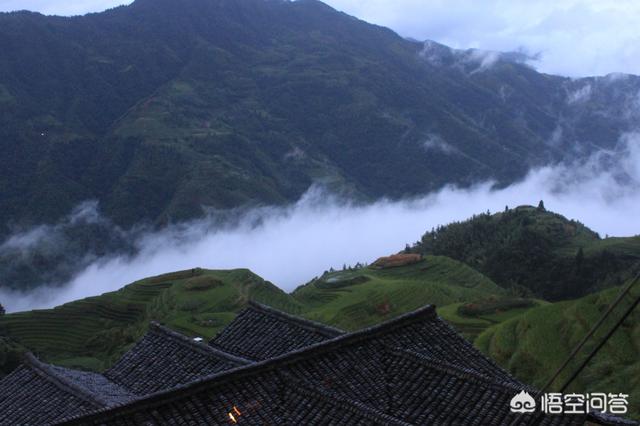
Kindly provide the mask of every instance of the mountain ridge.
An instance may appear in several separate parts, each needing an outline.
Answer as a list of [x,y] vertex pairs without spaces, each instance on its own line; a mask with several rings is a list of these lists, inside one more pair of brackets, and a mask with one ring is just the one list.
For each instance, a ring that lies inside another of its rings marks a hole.
[[[50,223],[86,199],[98,199],[109,217],[125,227],[147,219],[159,224],[201,215],[203,206],[226,208],[252,203],[281,204],[297,199],[314,181],[367,200],[385,196],[395,198],[426,193],[450,182],[464,186],[490,177],[505,185],[523,176],[530,167],[612,146],[623,133],[632,129],[633,118],[620,113],[640,88],[640,79],[632,75],[621,79],[570,79],[540,74],[517,61],[497,59],[480,71],[486,58],[473,54],[439,65],[424,44],[406,40],[388,29],[362,22],[317,1],[292,2],[243,0],[238,2],[201,0],[146,2],[137,1],[130,5],[80,17],[62,18],[22,12],[1,14],[0,44],[8,54],[0,63],[0,103],[3,147],[1,183],[7,190],[0,198],[4,234],[8,225]],[[461,56],[445,49],[443,56]]]

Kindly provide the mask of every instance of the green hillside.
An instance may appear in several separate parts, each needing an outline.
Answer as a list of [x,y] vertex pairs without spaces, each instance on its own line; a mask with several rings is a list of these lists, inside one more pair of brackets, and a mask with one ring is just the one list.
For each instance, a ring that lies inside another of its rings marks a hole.
[[305,307],[304,315],[312,319],[331,324],[343,329],[354,330],[377,323],[427,304],[443,306],[459,302],[467,302],[487,297],[504,295],[505,291],[481,274],[461,263],[442,256],[428,256],[421,262],[411,265],[386,269],[375,269],[371,267],[328,273],[306,285],[300,287],[292,293],[293,298]]
[[[476,339],[477,346],[520,379],[537,386],[543,385],[600,317],[619,292],[620,288],[611,288],[579,299],[540,306],[501,324],[489,328]],[[631,316],[607,343],[577,379],[570,389],[581,392],[605,392],[626,393],[630,395],[630,411],[640,419],[640,323],[640,312],[637,308]],[[640,286],[636,286],[617,310],[619,316],[607,321],[578,357],[554,385],[560,386],[608,330],[630,304],[633,296],[640,296]]]
[[[455,329],[466,337],[473,343],[481,333],[490,327],[518,316],[536,307],[548,304],[549,302],[537,299],[530,299],[511,296],[490,296],[464,303],[454,303],[438,309],[438,314],[452,325]],[[479,308],[476,313],[468,307]]]
[[[114,360],[146,331],[148,322],[152,320],[160,321],[183,333],[210,338],[233,318],[236,312],[243,307],[247,300],[252,299],[283,309],[295,312],[299,309],[289,295],[247,270],[215,271],[196,269],[162,275],[135,282],[117,291],[73,302],[51,309],[16,313],[0,317],[0,334],[11,337],[13,343],[27,348],[48,361],[63,365],[99,370]],[[16,361],[10,357],[8,361]],[[4,351],[8,352],[5,344]]]
[[548,211],[542,207],[522,206],[499,213],[477,215],[466,221],[452,223],[427,232],[409,251],[427,254],[442,255],[456,259],[483,273],[503,288],[548,300],[573,299],[609,287],[619,285],[633,275],[634,268],[640,261],[640,237],[622,238],[603,238],[579,222]]
[[[10,314],[0,317],[0,335],[6,336],[0,344],[0,364],[6,372],[17,362],[16,350],[27,348],[50,362],[95,370],[105,368],[145,331],[150,320],[157,320],[185,334],[210,338],[233,318],[250,298],[280,309],[351,330],[371,325],[427,304],[440,306],[508,297],[507,293],[481,274],[459,262],[440,256],[430,256],[416,264],[382,270],[371,267],[328,273],[288,295],[248,270],[214,271],[197,269],[172,273],[142,280],[128,285],[117,291],[73,302],[51,309]],[[475,328],[465,323],[474,319],[460,317],[455,310],[442,311],[452,318],[452,324],[472,338],[494,321]]]

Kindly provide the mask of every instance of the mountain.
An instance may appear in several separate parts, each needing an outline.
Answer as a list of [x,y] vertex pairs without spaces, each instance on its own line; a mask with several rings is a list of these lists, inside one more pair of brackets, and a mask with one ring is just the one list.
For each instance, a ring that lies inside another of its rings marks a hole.
[[522,206],[494,214],[479,214],[468,220],[439,227],[428,232],[412,247],[408,248],[409,252],[446,256],[460,261],[481,272],[503,288],[548,300],[555,300],[577,298],[604,288],[619,285],[637,273],[640,257],[640,236],[625,238],[603,238],[579,222],[545,210],[542,201],[540,207]]
[[571,79],[538,73],[526,65],[518,54],[454,50],[433,42],[421,43],[405,39],[387,29],[362,22],[314,0],[137,0],[131,5],[81,17],[52,17],[28,12],[0,13],[0,236],[19,226],[54,222],[84,200],[97,200],[108,218],[124,228],[143,221],[159,225],[200,215],[205,209],[221,209],[258,203],[279,204],[295,200],[314,183],[363,199],[421,194],[449,183],[465,185],[490,177],[505,185],[522,176],[531,166],[583,155],[600,148],[612,148],[623,132],[632,131],[640,113],[637,102],[640,79],[634,76]]

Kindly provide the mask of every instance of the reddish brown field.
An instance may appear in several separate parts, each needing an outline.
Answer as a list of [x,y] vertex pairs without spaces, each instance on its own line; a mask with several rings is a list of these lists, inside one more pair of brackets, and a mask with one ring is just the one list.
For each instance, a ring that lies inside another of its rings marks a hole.
[[397,254],[389,256],[379,258],[371,265],[378,268],[383,269],[402,266],[413,264],[421,261],[423,257],[419,254]]

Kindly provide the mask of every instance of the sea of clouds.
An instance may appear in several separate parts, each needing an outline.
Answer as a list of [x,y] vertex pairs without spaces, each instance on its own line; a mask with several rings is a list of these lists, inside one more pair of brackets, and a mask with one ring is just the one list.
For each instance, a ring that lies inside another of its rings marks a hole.
[[[0,289],[0,302],[10,311],[52,307],[76,299],[114,290],[138,279],[171,271],[199,267],[214,269],[248,268],[287,291],[307,282],[332,267],[374,261],[377,257],[394,253],[420,238],[423,233],[431,228],[487,211],[495,212],[525,204],[535,205],[543,199],[547,209],[584,223],[603,236],[628,236],[640,234],[640,133],[624,135],[615,151],[602,151],[580,163],[555,165],[531,171],[525,179],[505,188],[496,188],[493,182],[486,182],[464,189],[450,186],[419,198],[400,200],[381,200],[368,204],[356,204],[327,193],[319,187],[313,187],[296,203],[286,207],[264,207],[235,213],[233,222],[214,215],[187,223],[175,224],[158,231],[138,230],[128,235],[135,249],[125,254],[84,257],[78,259],[80,270],[62,287],[44,285],[28,293]],[[54,237],[57,228],[53,226],[27,230],[12,236],[0,245],[0,252],[5,249],[28,251]],[[66,220],[101,220],[96,203],[85,203]]]

